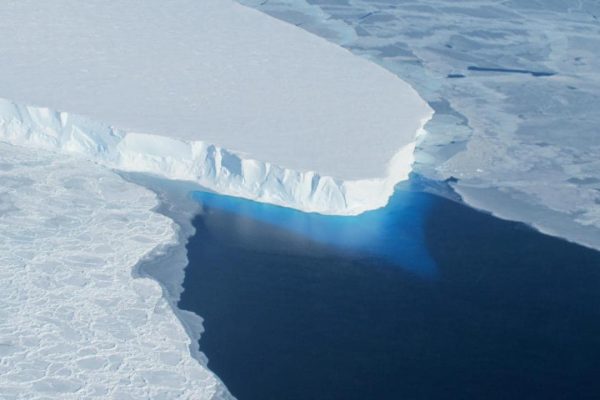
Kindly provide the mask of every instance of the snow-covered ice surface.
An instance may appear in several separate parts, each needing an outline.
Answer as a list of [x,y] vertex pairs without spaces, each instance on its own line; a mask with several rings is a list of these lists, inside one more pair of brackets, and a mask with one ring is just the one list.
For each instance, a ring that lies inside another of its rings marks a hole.
[[600,26],[600,2],[593,0],[472,0],[459,2],[451,0],[239,0],[244,3],[324,37],[377,62],[413,85],[435,110],[434,118],[426,127],[428,134],[417,148],[415,172],[433,179],[459,179],[452,185],[468,204],[491,211],[499,216],[526,222],[545,232],[600,249]]
[[0,399],[66,399],[99,398],[128,399],[191,399],[228,398],[228,393],[220,381],[190,354],[189,345],[196,347],[165,298],[158,283],[151,279],[137,276],[135,268],[142,259],[175,242],[177,234],[173,221],[151,210],[158,205],[156,196],[146,189],[128,182],[106,169],[80,159],[0,144],[0,308]]
[[[116,2],[63,0],[48,2],[26,0],[0,2],[0,97],[11,100],[3,104],[3,123],[27,123],[27,115],[23,116],[9,103],[47,108],[38,114],[38,136],[44,133],[42,113],[52,114],[51,110],[86,116],[88,122],[77,127],[85,137],[91,121],[102,121],[128,134],[139,156],[122,167],[155,172],[159,158],[194,164],[194,171],[178,170],[176,176],[169,175],[175,167],[165,166],[164,176],[196,180],[219,192],[312,211],[328,213],[352,214],[384,205],[397,182],[406,178],[411,170],[413,148],[424,123],[430,118],[432,110],[407,83],[383,68],[306,31],[230,0],[193,0]],[[206,153],[227,148],[227,152],[213,157],[217,170],[209,171],[202,166]],[[152,158],[152,168],[143,163],[142,157]],[[81,145],[61,150],[82,150]],[[165,141],[148,133],[170,138]]]

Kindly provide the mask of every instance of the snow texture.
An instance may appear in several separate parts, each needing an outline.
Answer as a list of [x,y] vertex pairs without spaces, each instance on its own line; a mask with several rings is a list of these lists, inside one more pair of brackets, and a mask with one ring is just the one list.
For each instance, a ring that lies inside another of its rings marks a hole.
[[157,204],[156,196],[148,190],[127,182],[106,169],[78,159],[0,144],[0,292],[0,398],[5,399],[79,399],[86,398],[139,399],[193,399],[230,398],[222,383],[190,354],[191,339],[172,310],[156,281],[136,276],[134,268],[143,258],[174,241],[176,237],[175,225],[167,218],[152,211]]
[[[157,158],[173,160],[162,173],[167,176],[176,171],[177,178],[198,179],[212,189],[228,194],[324,213],[351,214],[385,205],[395,183],[409,176],[416,137],[433,112],[409,85],[383,68],[306,31],[229,0],[123,1],[116,2],[63,0],[48,2],[28,0],[0,3],[0,96],[17,104],[39,106],[38,117],[44,108],[86,116],[91,121],[102,121],[130,134],[118,146],[133,149],[117,168],[135,169],[142,171],[157,168]],[[182,164],[202,164],[207,152],[214,152],[214,171],[182,171]],[[2,113],[5,120],[27,123],[28,115]],[[77,125],[83,136],[90,138],[86,123]],[[87,146],[73,143],[71,150]],[[222,167],[228,171],[227,177],[220,173]],[[35,128],[46,122],[42,117]]]
[[377,62],[414,86],[436,112],[426,127],[427,134],[416,149],[414,171],[432,179],[454,178],[453,186],[467,203],[506,218],[523,221],[545,232],[600,249],[600,73],[600,2],[593,0],[512,0],[506,1],[472,0],[459,2],[452,0],[309,0],[239,0],[244,3],[340,44],[357,54]]

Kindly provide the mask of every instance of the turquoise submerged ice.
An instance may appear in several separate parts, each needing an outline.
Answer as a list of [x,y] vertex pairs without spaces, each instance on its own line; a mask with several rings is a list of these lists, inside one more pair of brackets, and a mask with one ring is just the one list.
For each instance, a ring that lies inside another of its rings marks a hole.
[[[434,278],[436,274],[436,266],[426,246],[425,226],[432,203],[431,198],[407,189],[397,190],[386,207],[366,212],[354,217],[323,215],[312,213],[306,213],[295,210],[232,197],[219,195],[203,191],[194,192],[193,198],[210,209],[222,210],[235,216],[234,223],[242,234],[247,234],[245,221],[256,221],[294,234],[298,241],[305,240],[331,248],[344,254],[350,254],[394,267],[404,269],[422,277]],[[250,228],[256,225],[251,222],[246,225]]]
[[553,1],[520,0],[499,2],[486,0],[465,2],[425,0],[413,1],[311,0],[307,2],[279,0],[262,1],[241,0],[247,4],[323,36],[381,64],[413,85],[435,110],[435,115],[426,127],[428,134],[417,149],[415,171],[430,177],[439,179],[456,178],[455,188],[470,205],[489,210],[502,217],[524,221],[544,231],[595,247],[600,247],[600,111],[600,55],[600,2],[575,0]]

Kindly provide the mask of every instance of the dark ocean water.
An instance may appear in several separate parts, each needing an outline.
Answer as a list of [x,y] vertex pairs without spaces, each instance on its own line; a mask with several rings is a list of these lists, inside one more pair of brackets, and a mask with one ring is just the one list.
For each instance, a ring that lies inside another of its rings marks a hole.
[[188,244],[189,260],[180,307],[200,314],[205,320],[200,346],[209,359],[209,366],[240,399],[600,399],[600,253],[539,233],[519,223],[507,222],[431,194],[398,191],[387,208],[352,218],[324,217],[207,193],[196,193],[205,211],[193,221],[197,231]]

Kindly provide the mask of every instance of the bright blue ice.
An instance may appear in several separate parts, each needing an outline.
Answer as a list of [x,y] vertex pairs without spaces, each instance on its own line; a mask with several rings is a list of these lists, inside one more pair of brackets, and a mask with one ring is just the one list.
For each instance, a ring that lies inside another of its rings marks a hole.
[[292,232],[301,237],[347,252],[353,253],[360,257],[373,257],[423,276],[433,277],[436,272],[435,263],[427,251],[424,238],[424,226],[431,207],[431,199],[416,192],[398,190],[391,199],[389,205],[384,208],[367,212],[355,217],[329,216],[312,213],[305,213],[291,209],[203,191],[194,192],[193,197],[208,207],[227,211],[242,217],[249,218]]

